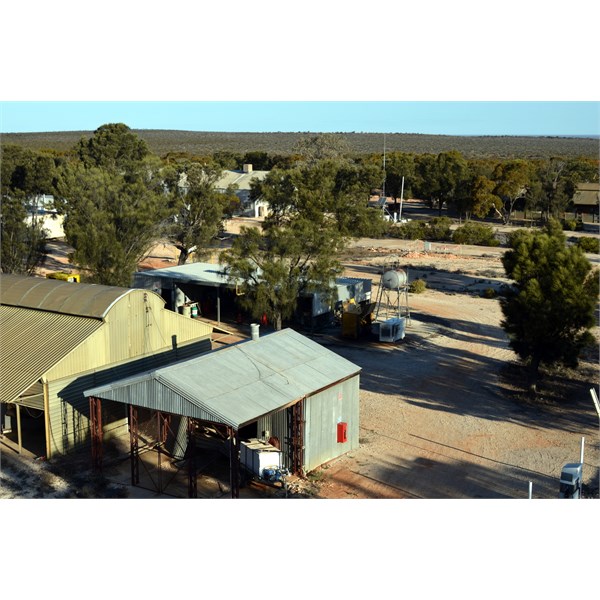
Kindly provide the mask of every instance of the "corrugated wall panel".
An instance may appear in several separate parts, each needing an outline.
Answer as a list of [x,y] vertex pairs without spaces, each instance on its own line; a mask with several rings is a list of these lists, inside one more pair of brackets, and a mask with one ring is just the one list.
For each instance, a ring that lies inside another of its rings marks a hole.
[[[70,452],[88,442],[89,438],[89,400],[82,394],[85,390],[171,363],[189,354],[196,355],[210,350],[210,339],[205,339],[176,350],[156,354],[103,369],[73,376],[49,381],[50,455]],[[123,416],[111,423],[105,422],[104,429],[108,439],[112,435],[122,435],[120,429],[127,424]],[[148,390],[140,389],[135,393],[143,396],[148,394]],[[169,402],[169,408],[177,408],[176,402]],[[164,408],[160,408],[168,412],[177,412]]]
[[50,437],[49,444],[51,455],[63,454],[87,443],[89,439],[89,400],[83,396],[83,391],[93,384],[94,378],[94,372],[87,375],[68,378],[48,383],[49,397],[49,411]]
[[[210,337],[212,330],[211,326],[201,321],[185,317],[164,309],[162,299],[154,294],[136,290],[121,299],[113,306],[100,330],[89,336],[81,345],[53,367],[47,374],[48,379],[57,379],[104,366],[108,364],[118,363],[151,353],[163,352],[175,346],[182,349],[190,343]],[[147,302],[142,301],[145,293],[147,297]]]
[[101,321],[97,320],[6,306],[0,306],[0,400],[11,401],[36,381],[43,376],[47,369],[67,355],[102,326]]
[[[304,468],[306,472],[313,470],[322,464],[359,447],[359,374],[326,390],[307,398],[305,402]],[[347,436],[347,443],[337,443],[337,422],[344,422],[348,423]]]

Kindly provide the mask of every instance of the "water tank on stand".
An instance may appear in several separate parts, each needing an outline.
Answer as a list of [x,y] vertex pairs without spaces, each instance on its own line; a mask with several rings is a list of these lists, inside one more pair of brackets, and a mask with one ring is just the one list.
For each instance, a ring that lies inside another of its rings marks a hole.
[[384,288],[389,289],[396,290],[406,286],[407,282],[407,275],[405,271],[401,269],[395,269],[393,270],[389,270],[384,272],[381,279],[381,284]]
[[[408,273],[406,270],[397,268],[392,268],[384,269],[380,279],[377,301],[376,306],[375,321],[377,327],[381,327],[383,323],[391,319],[405,319],[410,320],[410,312],[408,304]],[[402,327],[402,333],[391,334],[385,333],[383,337],[392,341],[404,338],[404,332]]]

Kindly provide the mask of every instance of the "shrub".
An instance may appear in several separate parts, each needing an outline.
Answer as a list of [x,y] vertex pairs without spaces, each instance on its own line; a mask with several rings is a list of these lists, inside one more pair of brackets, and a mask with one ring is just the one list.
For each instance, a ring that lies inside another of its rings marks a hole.
[[488,299],[492,299],[496,297],[496,292],[493,288],[489,287],[483,291],[482,295],[483,297]]
[[583,222],[579,219],[564,219],[560,221],[563,230],[572,231],[579,231],[583,230]]
[[412,293],[418,294],[422,293],[426,290],[427,286],[426,282],[421,279],[415,279],[410,283],[409,288],[409,292]]
[[425,239],[433,241],[450,241],[452,237],[451,229],[452,221],[449,217],[436,217],[431,219],[427,222],[425,234]]
[[416,240],[425,238],[426,224],[422,221],[411,221],[392,228],[393,236],[401,239]]
[[581,248],[583,252],[600,254],[600,241],[598,238],[590,237],[582,237],[577,240],[577,245]]
[[500,246],[500,241],[496,239],[494,231],[491,225],[473,222],[467,222],[466,224],[456,229],[452,237],[453,242],[459,244],[465,244],[485,246]]

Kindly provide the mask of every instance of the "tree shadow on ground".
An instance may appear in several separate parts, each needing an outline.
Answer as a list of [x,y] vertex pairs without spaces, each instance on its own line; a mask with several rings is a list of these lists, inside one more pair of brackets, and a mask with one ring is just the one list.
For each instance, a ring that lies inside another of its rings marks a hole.
[[[331,350],[361,367],[361,390],[398,397],[398,402],[404,402],[427,409],[497,421],[510,422],[536,429],[553,428],[575,433],[597,427],[597,417],[589,396],[589,387],[596,384],[585,371],[580,381],[572,382],[568,376],[564,381],[565,391],[554,403],[526,402],[515,390],[524,389],[506,369],[510,362],[463,349],[445,348],[441,351],[431,338],[417,337],[412,339],[408,333],[404,340],[383,349],[380,344],[350,343],[341,340],[329,345]],[[495,336],[494,346],[502,347],[497,328],[484,325],[480,328],[489,337]],[[472,324],[461,322],[459,326],[471,328]]]

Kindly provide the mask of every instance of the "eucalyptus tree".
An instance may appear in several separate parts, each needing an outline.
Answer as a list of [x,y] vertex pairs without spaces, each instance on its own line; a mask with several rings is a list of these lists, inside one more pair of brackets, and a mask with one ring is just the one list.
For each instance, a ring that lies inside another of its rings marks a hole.
[[510,224],[517,201],[526,197],[532,185],[532,170],[530,162],[520,159],[516,159],[503,162],[498,164],[493,173],[492,177],[496,184],[494,192],[502,201],[501,206],[495,208],[496,212],[505,224]]
[[369,193],[375,177],[380,177],[380,171],[345,161],[332,158],[310,162],[304,162],[292,169],[273,169],[263,181],[254,185],[253,194],[261,197],[269,203],[270,212],[264,221],[262,229],[244,228],[234,241],[232,249],[221,254],[221,262],[226,265],[230,275],[240,280],[243,293],[238,299],[259,318],[265,312],[277,329],[294,313],[300,294],[305,291],[318,291],[326,297],[333,295],[335,278],[342,270],[338,257],[351,237],[360,235],[375,223],[384,223],[380,212],[368,208]]
[[558,157],[537,161],[533,173],[531,190],[529,195],[532,206],[541,211],[545,219],[553,218],[560,218],[567,209],[579,183],[598,181],[598,162],[585,159],[566,159]]
[[38,201],[39,196],[54,193],[57,159],[54,155],[40,152],[35,152],[16,145],[7,145],[2,147],[0,166],[1,197],[0,202],[0,270],[5,273],[19,273],[32,274],[45,261],[47,233],[43,226],[43,219],[40,215]]
[[46,249],[47,233],[43,227],[42,222],[33,214],[28,213],[27,207],[28,203],[22,194],[3,195],[0,201],[0,273],[33,274],[37,268],[43,264],[46,256]]
[[385,189],[386,195],[391,197],[396,200],[402,197],[408,197],[412,190],[411,186],[414,179],[415,169],[415,160],[412,154],[401,152],[392,152],[386,155],[385,166]]
[[89,140],[82,139],[75,149],[76,158],[64,165],[60,171],[57,186],[58,192],[57,205],[65,216],[64,227],[67,240],[74,250],[70,260],[85,271],[90,281],[110,285],[129,286],[138,264],[158,238],[169,214],[162,171],[162,162],[150,153],[146,145],[125,124],[108,124],[99,128]]
[[470,176],[469,164],[460,152],[453,150],[434,155],[430,154],[420,155],[415,158],[415,182],[412,189],[421,197],[429,203],[431,207],[437,206],[440,217],[444,205],[451,206],[460,211],[464,210],[464,204],[468,196]]
[[202,164],[191,163],[171,173],[169,179],[170,197],[169,204],[172,214],[165,228],[165,235],[179,252],[178,265],[184,265],[193,252],[197,260],[210,254],[210,247],[224,226],[224,221],[230,205],[236,198],[232,188],[224,193],[218,190],[216,186],[224,171],[215,163],[207,162]]
[[252,227],[241,229],[240,235],[235,238],[231,248],[221,254],[220,261],[224,264],[230,277],[240,282],[238,300],[257,319],[265,315],[277,330],[281,330],[283,322],[294,314],[300,295],[304,292],[319,292],[325,297],[333,298],[335,293],[334,280],[343,270],[337,257],[343,246],[342,238],[335,229],[318,227],[305,218],[296,218],[284,226],[273,226],[264,232]]

